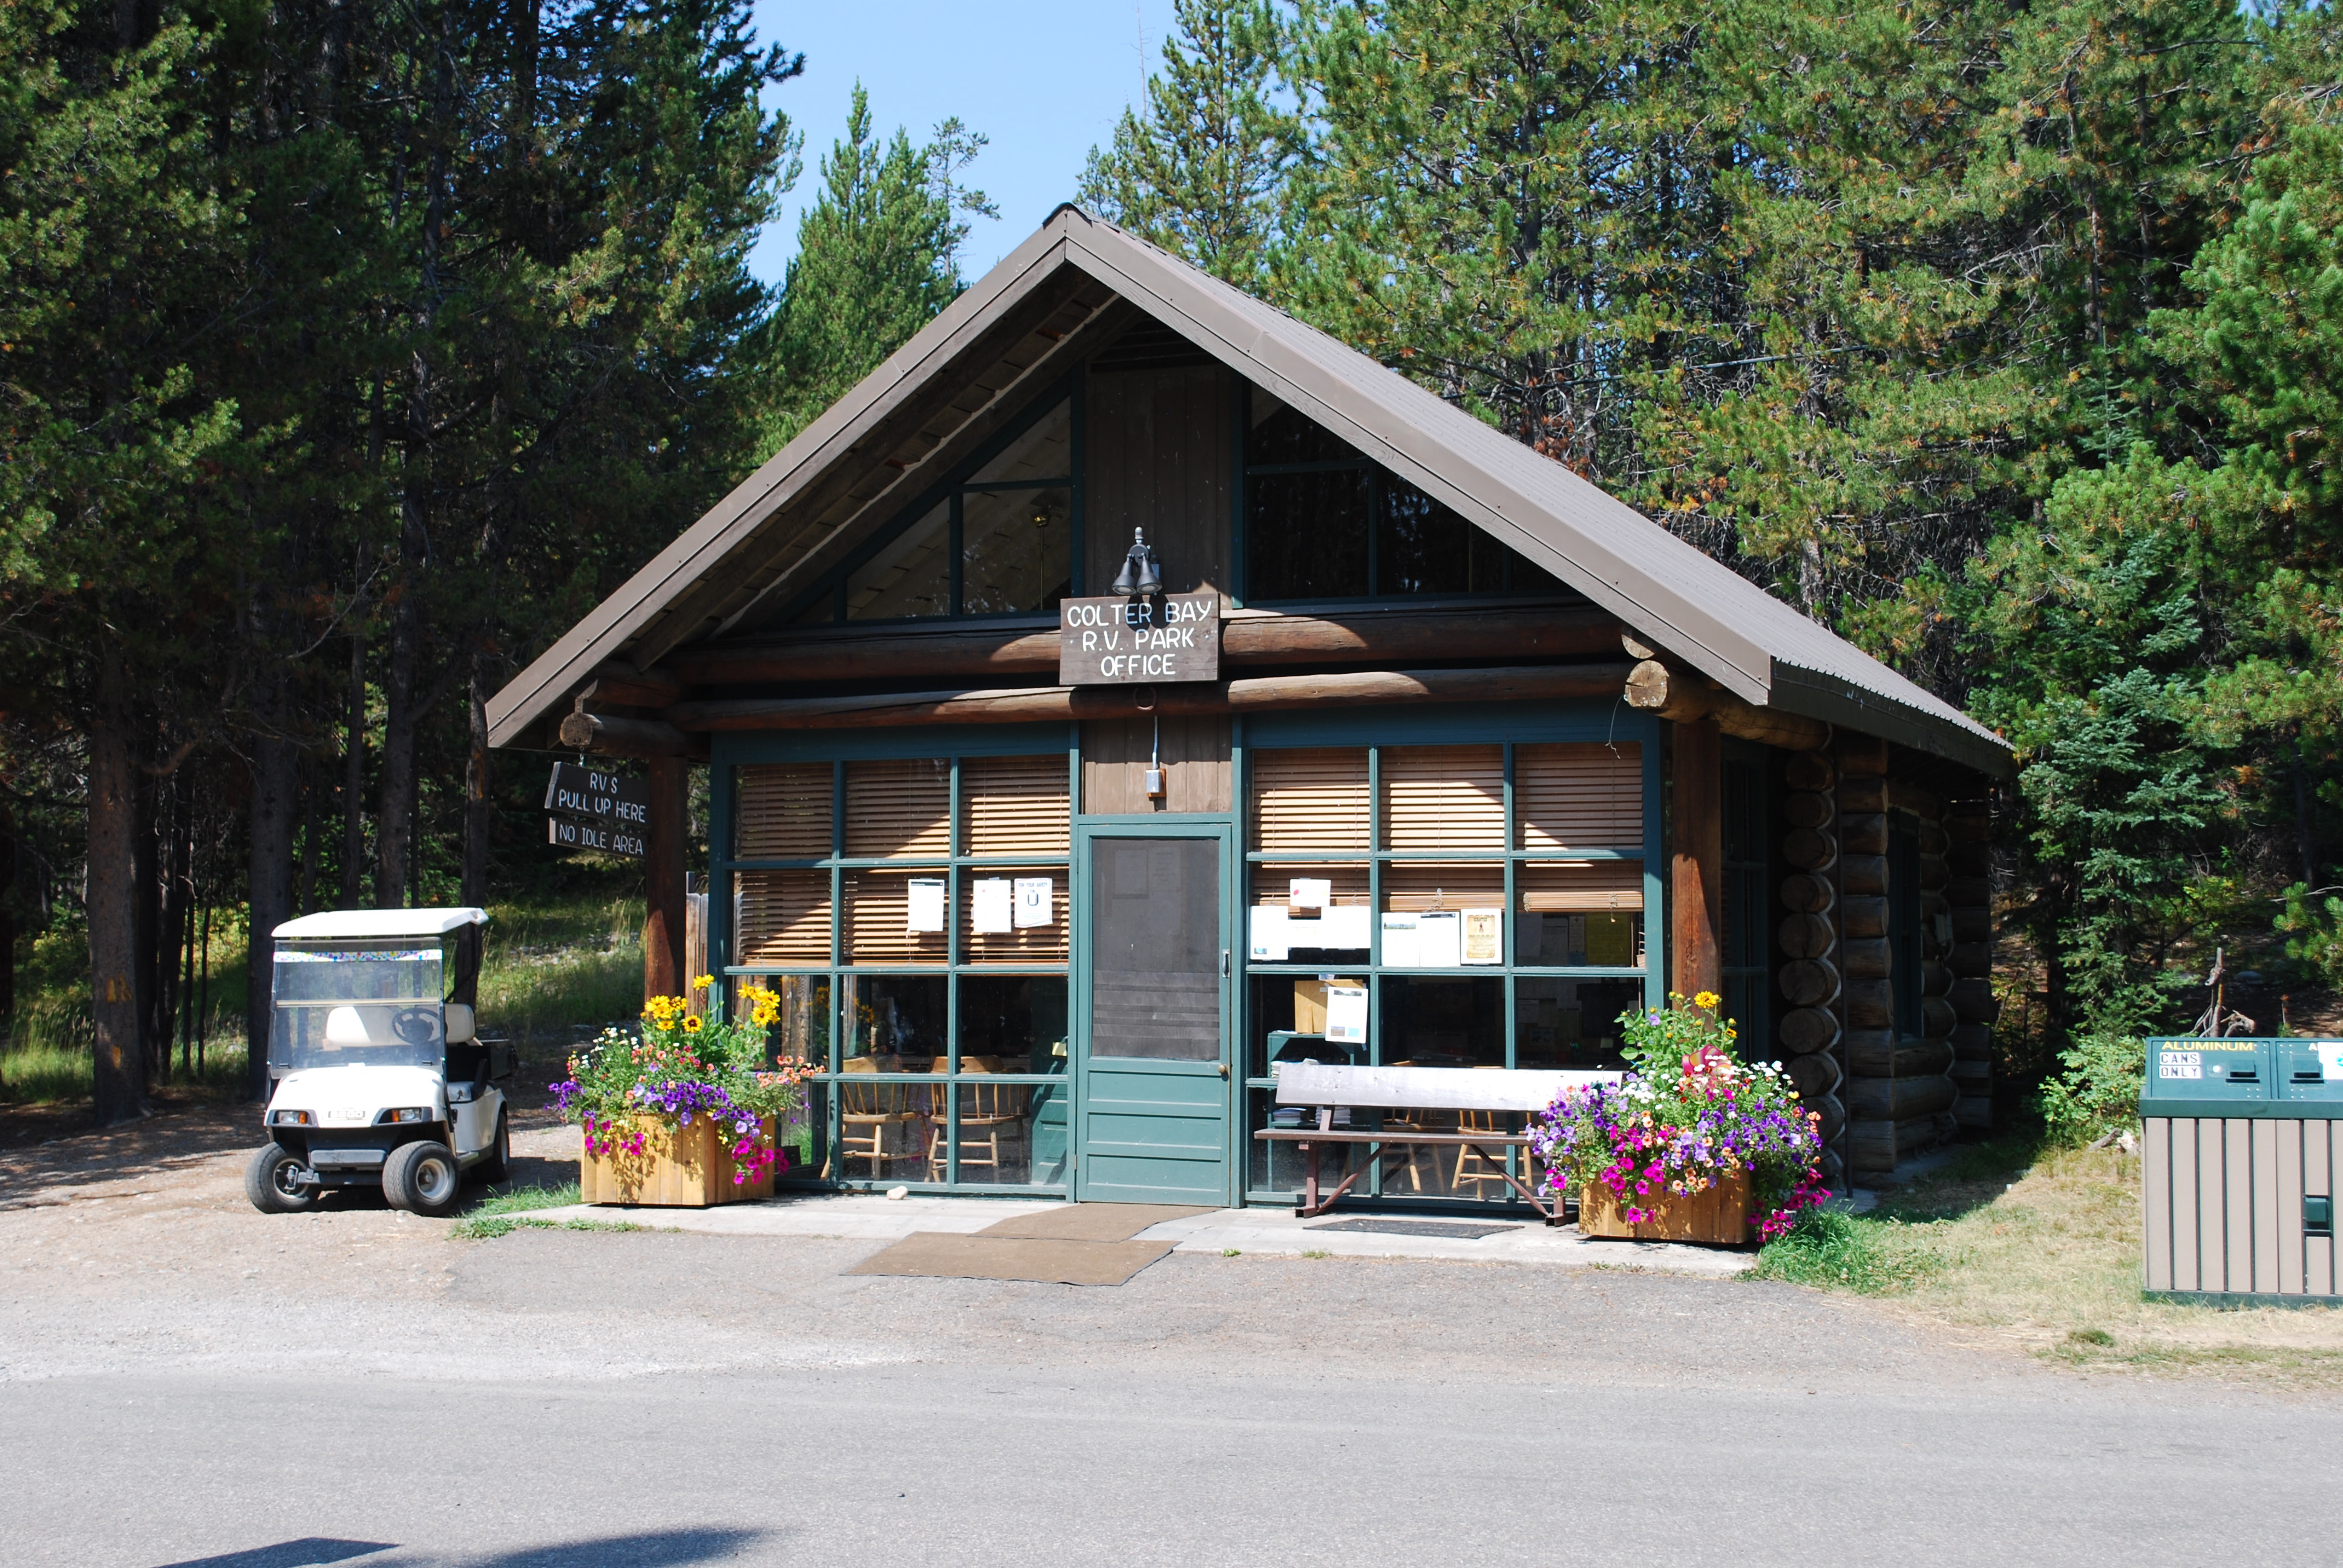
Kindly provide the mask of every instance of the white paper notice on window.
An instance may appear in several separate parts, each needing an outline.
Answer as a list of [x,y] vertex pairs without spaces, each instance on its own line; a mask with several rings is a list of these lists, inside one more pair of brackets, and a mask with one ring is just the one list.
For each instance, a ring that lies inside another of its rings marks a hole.
[[1010,933],[1011,930],[1012,881],[1008,879],[980,879],[973,882],[971,891],[970,921],[972,933],[980,935]]
[[1418,952],[1417,966],[1426,968],[1461,967],[1463,962],[1462,914],[1457,911],[1423,911],[1417,915]]
[[1272,905],[1249,906],[1249,959],[1258,962],[1287,962],[1290,951],[1287,910]]
[[1326,1010],[1325,1039],[1330,1042],[1364,1045],[1367,1038],[1367,990],[1363,986],[1331,984],[1325,990]]
[[910,933],[940,933],[944,929],[945,881],[940,878],[913,878],[909,879],[908,930]]
[[1293,911],[1322,911],[1331,902],[1331,879],[1293,878],[1290,879],[1289,909]]
[[1388,967],[1409,968],[1418,967],[1420,951],[1418,917],[1415,913],[1399,913],[1386,912],[1381,916],[1382,950],[1381,963]]
[[1054,924],[1054,886],[1051,878],[1018,878],[1014,884],[1014,925],[1019,928],[1048,927]]

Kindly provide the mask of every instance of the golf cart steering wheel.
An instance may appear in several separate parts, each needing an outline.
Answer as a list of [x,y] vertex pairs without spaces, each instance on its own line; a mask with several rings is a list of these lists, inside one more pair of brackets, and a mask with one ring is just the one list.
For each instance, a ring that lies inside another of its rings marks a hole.
[[440,1026],[437,1009],[418,1008],[401,1009],[392,1019],[392,1030],[401,1041],[418,1047],[437,1044],[440,1035]]

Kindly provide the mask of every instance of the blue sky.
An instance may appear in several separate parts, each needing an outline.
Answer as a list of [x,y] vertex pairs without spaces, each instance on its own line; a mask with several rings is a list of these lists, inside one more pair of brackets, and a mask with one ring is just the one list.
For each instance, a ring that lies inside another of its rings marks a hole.
[[1001,207],[1000,222],[975,219],[962,266],[975,278],[1034,230],[1058,204],[1072,197],[1089,147],[1107,141],[1122,109],[1139,98],[1146,68],[1157,63],[1172,18],[1172,0],[967,0],[956,5],[927,0],[835,0],[817,7],[764,0],[754,7],[759,38],[806,55],[805,75],[775,89],[770,99],[805,136],[805,171],[751,257],[758,276],[778,285],[793,253],[798,217],[819,186],[819,158],[842,132],[856,78],[869,90],[874,127],[884,135],[900,124],[922,142],[937,122],[954,115],[991,140],[970,176]]

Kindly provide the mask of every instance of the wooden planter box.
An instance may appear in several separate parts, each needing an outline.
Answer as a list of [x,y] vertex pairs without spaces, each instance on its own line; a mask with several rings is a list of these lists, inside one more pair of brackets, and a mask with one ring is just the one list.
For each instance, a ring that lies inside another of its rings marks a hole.
[[1686,1198],[1671,1195],[1653,1205],[1654,1218],[1633,1225],[1621,1219],[1616,1198],[1608,1187],[1590,1182],[1581,1192],[1579,1227],[1583,1234],[1602,1238],[1741,1245],[1749,1240],[1752,1229],[1749,1221],[1750,1185],[1745,1172],[1721,1181],[1702,1192]]
[[[669,1117],[644,1115],[634,1119],[647,1135],[645,1151],[641,1155],[580,1156],[580,1197],[584,1203],[700,1207],[771,1197],[775,1187],[771,1167],[761,1179],[735,1184],[730,1137],[719,1136],[715,1123],[698,1116],[689,1127],[678,1126]],[[769,1141],[776,1133],[775,1119],[768,1117],[761,1123]]]

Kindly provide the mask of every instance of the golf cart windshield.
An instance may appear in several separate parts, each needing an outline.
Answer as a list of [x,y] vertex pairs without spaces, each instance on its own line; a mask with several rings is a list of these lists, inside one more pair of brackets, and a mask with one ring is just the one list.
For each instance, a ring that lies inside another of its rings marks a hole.
[[443,1060],[442,951],[437,942],[427,947],[279,948],[276,955],[274,983],[275,1019],[270,1054],[272,1064],[292,1070],[338,1065],[437,1067]]

